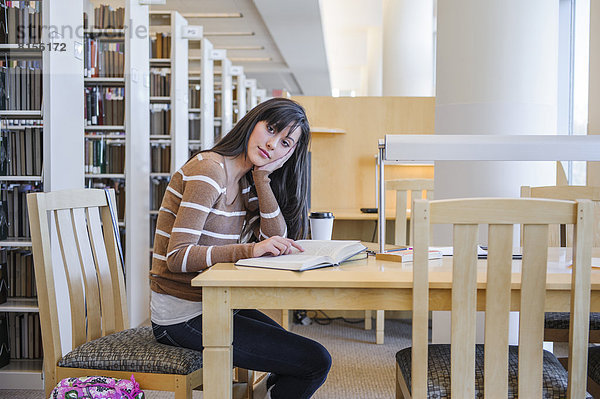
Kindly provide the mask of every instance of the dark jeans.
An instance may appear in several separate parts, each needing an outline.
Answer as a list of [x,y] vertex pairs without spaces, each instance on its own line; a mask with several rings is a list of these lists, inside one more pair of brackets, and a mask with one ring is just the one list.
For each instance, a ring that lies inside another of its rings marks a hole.
[[[270,385],[274,384],[270,394],[273,399],[281,398],[292,399],[310,398],[315,391],[324,383],[331,365],[331,357],[327,350],[319,343],[288,331],[264,314],[256,310],[241,310],[233,316],[233,362],[234,366],[252,370],[263,371],[272,373],[269,379]],[[158,342],[165,344],[184,347],[202,351],[202,315],[186,322],[167,326],[153,324],[153,332]]]

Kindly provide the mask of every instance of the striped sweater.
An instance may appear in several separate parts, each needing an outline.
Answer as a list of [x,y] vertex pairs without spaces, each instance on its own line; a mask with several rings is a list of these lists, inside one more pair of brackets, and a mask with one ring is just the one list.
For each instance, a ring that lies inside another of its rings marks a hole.
[[254,226],[253,234],[261,240],[276,235],[285,236],[287,231],[285,221],[270,187],[268,172],[260,171],[253,171],[254,185],[250,185],[246,178],[240,180],[240,192],[229,206],[226,202],[226,174],[223,157],[215,153],[207,152],[195,156],[173,175],[165,193],[158,215],[150,277],[152,290],[158,293],[171,295],[183,299],[201,302],[201,289],[191,286],[191,280],[199,272],[219,262],[234,262],[240,259],[252,257],[254,244],[241,237],[244,226]]

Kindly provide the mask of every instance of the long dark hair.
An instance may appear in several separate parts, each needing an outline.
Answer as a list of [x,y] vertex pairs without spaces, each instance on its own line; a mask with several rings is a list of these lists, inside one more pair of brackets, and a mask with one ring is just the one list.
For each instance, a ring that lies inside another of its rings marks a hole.
[[[225,136],[210,150],[224,156],[247,156],[247,151],[249,138],[257,123],[264,121],[279,132],[290,126],[290,133],[300,126],[301,133],[295,151],[282,167],[270,173],[271,187],[278,203],[287,225],[288,237],[294,239],[306,238],[308,234],[308,201],[307,197],[308,187],[308,147],[310,139],[310,130],[308,120],[304,108],[294,101],[284,98],[273,98],[259,104],[247,113],[233,128],[229,133]],[[248,181],[252,182],[252,175],[250,171],[246,176]]]

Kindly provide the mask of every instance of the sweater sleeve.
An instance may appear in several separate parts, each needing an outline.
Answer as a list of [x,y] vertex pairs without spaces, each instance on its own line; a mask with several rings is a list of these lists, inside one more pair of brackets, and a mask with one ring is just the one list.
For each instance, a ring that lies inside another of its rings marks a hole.
[[[234,233],[230,234],[216,233],[205,230],[205,224],[208,216],[220,196],[224,194],[225,173],[220,165],[214,161],[204,160],[194,170],[185,172],[180,170],[183,191],[179,193],[173,188],[167,190],[167,195],[173,197],[174,202],[179,202],[169,240],[166,257],[167,267],[172,272],[195,272],[203,270],[219,262],[234,262],[240,259],[252,257],[254,244],[237,244],[237,237]],[[200,245],[199,240],[202,235],[215,236],[224,241],[224,245]],[[235,213],[232,217],[236,217]]]
[[255,225],[255,229],[254,234],[259,240],[263,240],[273,236],[278,236],[287,237],[287,226],[279,206],[270,186],[269,172],[263,171],[253,171],[253,178],[258,199],[258,208],[253,216],[259,218],[259,223]]

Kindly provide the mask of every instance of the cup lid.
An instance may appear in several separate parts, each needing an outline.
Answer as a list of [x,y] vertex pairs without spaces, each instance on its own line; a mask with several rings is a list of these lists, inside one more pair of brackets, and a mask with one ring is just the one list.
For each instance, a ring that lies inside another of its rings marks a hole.
[[331,212],[311,212],[310,214],[310,218],[315,219],[329,219],[334,218],[333,213]]

